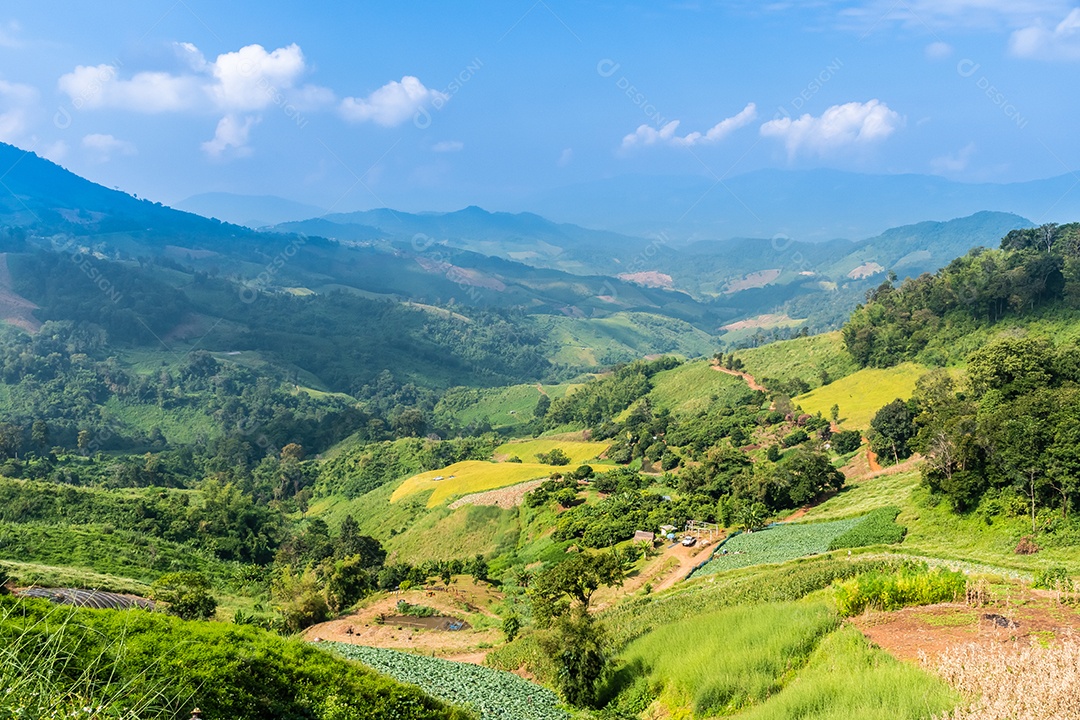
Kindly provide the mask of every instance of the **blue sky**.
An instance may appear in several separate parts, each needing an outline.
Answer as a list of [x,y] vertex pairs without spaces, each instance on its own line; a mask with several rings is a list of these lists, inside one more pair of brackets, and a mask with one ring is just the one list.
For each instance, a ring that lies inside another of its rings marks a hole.
[[833,168],[881,173],[931,173],[969,182],[1005,182],[1055,176],[1080,168],[1080,98],[1075,91],[1080,63],[1080,8],[1060,0],[893,0],[785,2],[594,3],[542,0],[463,3],[226,3],[203,0],[73,3],[9,0],[0,10],[0,140],[32,149],[95,181],[168,203],[206,190],[278,195],[340,211],[382,206],[446,210],[476,203],[492,209],[524,209],[530,196],[550,188],[626,174],[731,176],[762,168]]

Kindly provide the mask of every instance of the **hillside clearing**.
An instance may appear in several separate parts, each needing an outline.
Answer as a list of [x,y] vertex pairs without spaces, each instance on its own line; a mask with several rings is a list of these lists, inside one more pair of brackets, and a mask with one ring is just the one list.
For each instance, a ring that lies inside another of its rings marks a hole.
[[845,429],[867,429],[876,412],[895,399],[908,400],[914,391],[916,380],[931,369],[924,366],[908,362],[888,369],[866,368],[792,399],[809,414],[819,413],[828,418],[832,405],[840,406],[840,426]]

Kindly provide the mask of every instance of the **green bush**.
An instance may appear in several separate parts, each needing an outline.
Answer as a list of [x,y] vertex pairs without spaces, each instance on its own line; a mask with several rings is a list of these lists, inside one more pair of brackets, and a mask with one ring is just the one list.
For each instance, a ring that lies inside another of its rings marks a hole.
[[169,613],[186,620],[206,620],[212,618],[216,612],[217,602],[210,592],[211,584],[204,574],[193,572],[177,572],[165,574],[151,585],[151,599],[157,602],[164,603]]
[[857,525],[832,540],[829,546],[829,550],[862,547],[878,544],[893,544],[901,542],[906,534],[906,528],[894,522],[899,513],[899,508],[889,506],[872,511],[865,516]]
[[868,608],[889,611],[912,605],[923,605],[954,601],[965,592],[967,580],[963,573],[942,569],[929,570],[926,565],[914,568],[904,568],[894,573],[871,572],[837,583],[835,589],[838,611],[845,617],[853,616]]
[[805,430],[797,429],[782,438],[782,444],[786,449],[802,443],[808,440],[809,436]]
[[1033,588],[1068,592],[1072,592],[1074,588],[1074,583],[1065,567],[1054,567],[1040,571],[1034,576]]
[[411,604],[403,600],[399,600],[396,606],[396,612],[401,615],[406,616],[423,618],[436,616],[437,612],[434,608],[417,604]]
[[[172,719],[187,716],[196,704],[208,718],[238,720],[360,720],[464,720],[470,716],[423,694],[420,690],[380,677],[363,667],[334,657],[307,643],[283,638],[248,625],[185,621],[163,614],[140,611],[96,611],[54,606],[47,602],[0,598],[0,687],[20,687],[42,712],[17,717],[106,717]],[[73,715],[68,711],[93,706],[93,715]],[[0,704],[0,717],[5,717],[11,698]]]
[[847,454],[855,451],[862,445],[862,436],[861,432],[854,430],[846,430],[832,435],[830,439],[831,446],[834,451],[841,455]]

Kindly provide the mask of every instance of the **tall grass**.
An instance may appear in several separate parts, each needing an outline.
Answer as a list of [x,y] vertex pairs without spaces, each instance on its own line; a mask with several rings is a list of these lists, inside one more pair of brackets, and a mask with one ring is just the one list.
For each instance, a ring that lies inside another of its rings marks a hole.
[[78,625],[76,610],[59,606],[25,624],[21,624],[17,606],[10,605],[0,610],[0,625],[20,624],[17,633],[0,633],[0,720],[39,720],[64,718],[72,720],[106,717],[128,720],[179,715],[186,699],[173,696],[168,683],[162,682],[146,687],[144,673],[126,682],[117,678],[117,658],[125,653],[124,636],[112,638],[95,648],[85,640],[86,629]]
[[805,662],[821,638],[837,626],[838,618],[824,603],[785,603],[772,605],[734,607],[661,627],[631,644],[620,658],[624,676],[644,675],[662,704],[672,710],[689,707],[699,717],[729,713],[759,702],[778,692],[783,685]]
[[919,668],[900,662],[882,650],[871,647],[859,631],[851,627],[844,627],[825,638],[814,652],[806,666],[784,689],[758,706],[739,716],[739,720],[879,720],[926,720],[951,709],[960,699],[945,683]]

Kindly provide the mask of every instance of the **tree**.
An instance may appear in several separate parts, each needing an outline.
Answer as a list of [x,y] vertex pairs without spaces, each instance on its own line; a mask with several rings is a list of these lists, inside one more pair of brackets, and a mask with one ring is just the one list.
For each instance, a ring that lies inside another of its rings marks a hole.
[[560,448],[557,447],[546,453],[538,453],[536,456],[540,463],[557,466],[562,466],[570,464],[570,457]]
[[831,420],[834,424],[838,423],[839,419],[840,409],[838,404],[833,404],[830,409],[830,416]]
[[210,592],[212,588],[210,581],[203,574],[195,572],[176,572],[163,575],[151,585],[150,598],[156,602],[165,604],[167,612],[186,620],[208,620],[216,614],[217,602]]
[[313,569],[308,569],[299,576],[293,575],[291,567],[285,566],[280,571],[271,588],[271,595],[277,609],[281,614],[287,629],[294,633],[312,625],[324,621],[329,617],[330,609],[320,589],[320,584]]
[[6,459],[17,457],[19,449],[22,443],[22,436],[23,428],[11,423],[0,423],[0,458]]
[[880,409],[875,415],[871,422],[870,440],[873,451],[880,456],[889,454],[896,463],[912,454],[909,445],[916,433],[914,422],[915,415],[910,405],[902,400],[897,399]]
[[622,584],[624,575],[620,559],[609,552],[594,554],[578,553],[539,573],[532,580],[529,591],[535,617],[541,626],[547,626],[555,618],[566,614],[574,603],[587,612],[592,595],[602,586],[612,587]]
[[831,436],[830,440],[832,449],[837,453],[841,455],[853,452],[859,448],[862,442],[862,437],[860,432],[852,430],[838,432]]
[[89,431],[85,430],[79,430],[77,437],[77,447],[81,453],[85,454],[91,442],[91,435]]
[[477,554],[472,562],[470,563],[467,571],[473,577],[476,582],[487,582],[489,574],[489,567],[487,561],[481,554]]
[[43,420],[37,420],[33,422],[31,432],[31,441],[37,447],[39,451],[44,451],[50,444],[50,434],[48,424]]
[[541,394],[534,409],[534,418],[542,419],[546,416],[551,404],[551,398],[546,394]]
[[540,643],[542,648],[553,661],[557,670],[556,683],[561,695],[566,702],[577,707],[590,707],[596,705],[598,684],[605,673],[608,665],[608,656],[605,650],[605,635],[603,626],[588,613],[583,606],[557,620],[553,633],[542,636]]

